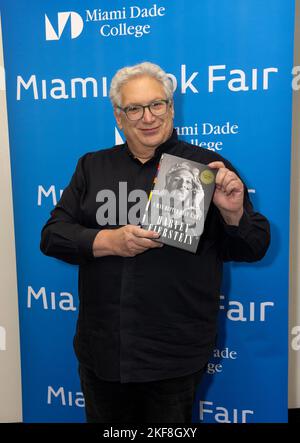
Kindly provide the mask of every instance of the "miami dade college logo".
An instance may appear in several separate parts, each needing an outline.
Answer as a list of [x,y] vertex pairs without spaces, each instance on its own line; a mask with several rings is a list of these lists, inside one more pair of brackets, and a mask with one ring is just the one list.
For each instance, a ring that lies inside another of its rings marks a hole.
[[70,25],[71,39],[77,38],[81,33],[83,29],[83,21],[81,17],[78,13],[71,11],[67,12],[58,12],[57,17],[57,32],[54,28],[49,19],[45,13],[45,30],[46,40],[59,40],[67,24],[68,20],[70,20]]

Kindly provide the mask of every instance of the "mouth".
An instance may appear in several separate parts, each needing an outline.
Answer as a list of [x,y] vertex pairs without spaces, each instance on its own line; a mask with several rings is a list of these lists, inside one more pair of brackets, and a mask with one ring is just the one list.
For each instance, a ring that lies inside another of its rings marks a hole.
[[156,134],[159,130],[159,127],[154,127],[156,128],[143,128],[139,129],[141,130],[143,134],[148,135],[152,135]]

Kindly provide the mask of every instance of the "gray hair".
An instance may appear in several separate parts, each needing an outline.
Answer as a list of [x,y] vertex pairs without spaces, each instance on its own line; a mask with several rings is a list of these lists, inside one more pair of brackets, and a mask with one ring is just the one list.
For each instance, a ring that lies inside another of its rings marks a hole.
[[159,81],[162,85],[166,94],[166,98],[170,100],[173,96],[173,84],[171,78],[158,65],[148,62],[145,62],[131,66],[124,67],[117,71],[112,80],[111,83],[109,95],[113,106],[121,106],[121,87],[132,78],[144,76],[149,76]]

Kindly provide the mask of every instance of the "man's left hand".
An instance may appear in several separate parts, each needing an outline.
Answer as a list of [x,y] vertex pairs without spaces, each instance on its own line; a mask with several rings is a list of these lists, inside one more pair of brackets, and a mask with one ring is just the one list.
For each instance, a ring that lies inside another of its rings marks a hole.
[[226,224],[238,226],[243,213],[244,185],[238,176],[232,171],[225,167],[224,163],[220,161],[214,161],[207,165],[213,169],[218,169],[216,176],[216,185],[213,202],[218,208]]

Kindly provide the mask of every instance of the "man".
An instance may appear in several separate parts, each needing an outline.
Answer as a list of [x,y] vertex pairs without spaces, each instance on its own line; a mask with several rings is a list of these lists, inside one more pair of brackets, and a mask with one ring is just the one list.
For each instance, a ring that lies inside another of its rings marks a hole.
[[[82,389],[85,397],[87,420],[91,422],[190,422],[195,391],[215,343],[223,260],[250,261],[260,260],[266,252],[269,242],[269,224],[263,216],[254,212],[243,184],[228,162],[211,151],[195,147],[179,140],[173,128],[174,113],[171,82],[161,68],[148,62],[142,64],[121,69],[112,80],[110,94],[117,123],[126,138],[126,144],[84,155],[79,161],[75,173],[42,232],[41,249],[45,254],[79,265],[79,315],[74,343],[78,359]],[[99,191],[106,189],[115,197],[111,202],[118,202],[121,193],[119,184],[126,184],[127,195],[137,190],[150,191],[160,157],[163,152],[207,164],[217,170],[215,192],[196,254],[161,244],[155,241],[159,234],[129,223],[134,201],[129,197],[126,215],[116,204],[116,213],[110,223],[99,225]]]

